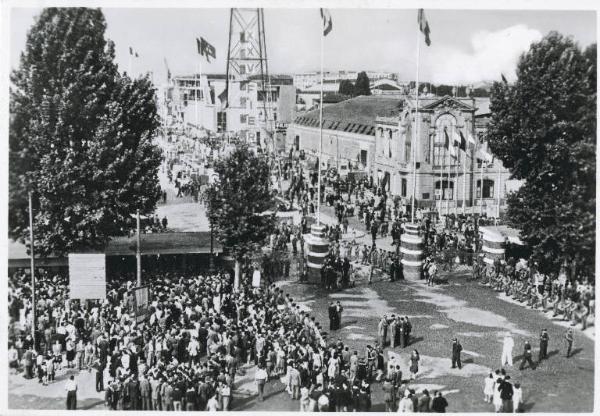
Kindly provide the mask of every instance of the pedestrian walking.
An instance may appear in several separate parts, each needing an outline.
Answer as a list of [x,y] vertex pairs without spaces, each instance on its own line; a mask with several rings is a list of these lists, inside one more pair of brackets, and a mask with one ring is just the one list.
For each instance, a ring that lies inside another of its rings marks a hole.
[[515,383],[513,387],[513,395],[512,399],[513,405],[513,413],[517,413],[521,411],[521,407],[523,402],[523,392],[520,383]]
[[572,350],[574,339],[573,329],[569,327],[565,335],[565,339],[567,347],[566,356],[568,358],[570,357]]
[[257,386],[259,398],[259,401],[264,401],[264,386],[268,377],[267,373],[262,365],[259,365],[258,369],[256,370],[255,379]]
[[484,379],[484,386],[483,390],[484,394],[484,401],[490,403],[491,403],[493,398],[495,381],[493,375],[493,373],[490,373],[489,376]]
[[460,355],[462,350],[462,346],[456,337],[453,339],[452,350],[452,368],[456,368],[457,365],[460,370],[462,368],[461,357]]
[[66,383],[65,389],[67,393],[66,404],[67,410],[77,410],[77,385],[72,374],[69,379]]
[[525,364],[528,363],[531,368],[531,369],[535,369],[535,365],[532,360],[532,348],[529,342],[530,341],[525,340],[523,356],[519,369],[519,370],[523,370],[525,368]]
[[549,336],[547,331],[548,330],[544,328],[541,332],[540,339],[540,347],[538,359],[538,362],[541,362],[542,359],[546,359],[548,358],[547,353],[549,340]]
[[416,349],[412,351],[410,358],[410,366],[411,380],[415,380],[419,368],[418,366],[420,358],[420,356],[417,350]]

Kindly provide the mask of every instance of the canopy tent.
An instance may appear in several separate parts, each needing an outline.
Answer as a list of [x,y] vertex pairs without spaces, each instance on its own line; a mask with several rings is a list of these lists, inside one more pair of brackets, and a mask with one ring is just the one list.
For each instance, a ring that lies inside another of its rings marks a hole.
[[520,231],[511,227],[503,225],[498,226],[483,226],[479,228],[481,232],[485,234],[489,234],[501,237],[505,240],[513,244],[524,246],[525,244],[520,238]]

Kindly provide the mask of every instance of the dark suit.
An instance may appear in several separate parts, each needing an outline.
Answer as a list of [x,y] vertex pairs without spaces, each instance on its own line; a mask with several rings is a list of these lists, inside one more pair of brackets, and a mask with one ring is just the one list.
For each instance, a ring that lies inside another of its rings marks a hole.
[[458,342],[453,342],[452,349],[452,368],[455,368],[457,365],[460,370],[462,366],[460,354],[462,350],[462,345]]

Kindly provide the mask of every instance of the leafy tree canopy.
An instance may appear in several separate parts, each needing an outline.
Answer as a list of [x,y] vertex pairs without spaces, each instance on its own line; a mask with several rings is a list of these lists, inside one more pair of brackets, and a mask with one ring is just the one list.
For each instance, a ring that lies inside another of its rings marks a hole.
[[214,169],[219,179],[207,189],[207,197],[209,218],[219,240],[223,246],[229,248],[238,260],[262,245],[267,237],[275,230],[275,219],[274,214],[264,214],[269,210],[273,210],[276,204],[273,193],[270,188],[270,175],[269,164],[266,156],[256,155],[250,150],[246,144],[241,143],[226,157],[216,162]]
[[341,80],[340,84],[339,85],[338,93],[342,95],[352,96],[354,93],[354,84],[349,80]]
[[355,83],[354,87],[353,96],[359,96],[364,95],[366,96],[371,95],[370,85],[370,81],[365,71],[361,71],[357,76],[357,79]]
[[539,42],[532,45],[529,51],[521,56],[517,70],[517,82],[513,85],[498,81],[492,86],[491,107],[492,116],[488,133],[491,150],[499,157],[515,178],[525,181],[525,185],[508,199],[508,217],[522,231],[522,235],[540,261],[540,267],[546,271],[557,271],[563,261],[572,262],[591,275],[594,269],[595,249],[595,184],[596,126],[596,44],[582,50],[572,40],[553,31]]
[[30,190],[33,196],[36,252],[45,255],[52,253],[60,254],[92,248],[102,249],[110,237],[124,233],[130,222],[130,215],[138,209],[143,213],[152,213],[160,192],[157,175],[161,157],[159,149],[152,144],[152,138],[158,125],[154,88],[148,78],[132,80],[127,76],[121,76],[114,61],[114,44],[104,38],[106,23],[101,10],[86,8],[49,8],[43,10],[29,32],[19,68],[11,75],[9,148],[9,235],[22,241],[28,240],[28,220],[27,195]]

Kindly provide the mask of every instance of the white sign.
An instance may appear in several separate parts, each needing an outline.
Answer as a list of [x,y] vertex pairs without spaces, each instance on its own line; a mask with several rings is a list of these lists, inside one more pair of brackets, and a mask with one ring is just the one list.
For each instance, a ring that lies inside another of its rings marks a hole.
[[254,270],[252,278],[252,286],[256,288],[259,288],[260,286],[261,274],[259,270]]
[[69,287],[71,299],[106,299],[106,265],[105,254],[76,254],[70,253],[68,257],[69,261]]

